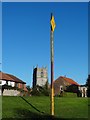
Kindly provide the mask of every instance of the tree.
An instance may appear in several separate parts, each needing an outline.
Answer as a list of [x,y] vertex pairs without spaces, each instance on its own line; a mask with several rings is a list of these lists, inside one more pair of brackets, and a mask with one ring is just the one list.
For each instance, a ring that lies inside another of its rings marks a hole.
[[37,85],[32,89],[31,93],[30,91],[31,95],[40,96],[49,96],[50,93],[48,87],[47,89],[46,85],[42,87]]
[[33,88],[32,87],[32,91],[30,93],[31,95],[36,96],[41,96],[40,89],[40,87],[38,85],[36,86]]
[[31,89],[29,85],[26,86],[26,87],[29,92]]
[[89,74],[86,82],[86,86],[88,87],[87,92],[87,96],[90,97],[90,76]]
[[48,84],[49,86],[48,81],[46,81],[46,85],[45,83],[44,88],[48,90]]

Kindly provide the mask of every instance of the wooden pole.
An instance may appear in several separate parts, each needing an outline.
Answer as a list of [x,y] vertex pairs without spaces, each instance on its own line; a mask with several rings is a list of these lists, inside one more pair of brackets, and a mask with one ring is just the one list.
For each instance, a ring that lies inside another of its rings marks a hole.
[[[51,27],[50,33],[50,37],[51,51],[51,90],[50,103],[50,110],[52,117],[54,114],[54,83],[53,85],[54,77],[54,38],[52,29]],[[52,15],[51,13],[51,17],[52,19]]]

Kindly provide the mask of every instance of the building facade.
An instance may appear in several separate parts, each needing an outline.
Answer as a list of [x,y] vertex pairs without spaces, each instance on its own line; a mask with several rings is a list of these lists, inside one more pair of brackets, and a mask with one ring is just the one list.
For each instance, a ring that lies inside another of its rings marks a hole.
[[11,96],[17,96],[21,94],[20,90],[21,91],[23,91],[23,93],[28,91],[26,87],[26,83],[20,79],[13,75],[1,72],[0,73],[0,95]]
[[39,68],[37,67],[33,69],[33,88],[37,85],[43,87],[46,83],[48,80],[47,67],[45,67]]
[[79,86],[79,90],[81,93],[81,97],[87,97],[87,86],[83,85],[82,85]]
[[68,89],[69,86],[69,90],[70,88],[71,90],[77,88],[78,90],[78,86],[81,86],[79,84],[70,78],[64,77],[66,76],[61,76],[57,78],[54,82],[54,89],[55,95],[61,94],[59,93],[62,91],[63,89],[63,91]]

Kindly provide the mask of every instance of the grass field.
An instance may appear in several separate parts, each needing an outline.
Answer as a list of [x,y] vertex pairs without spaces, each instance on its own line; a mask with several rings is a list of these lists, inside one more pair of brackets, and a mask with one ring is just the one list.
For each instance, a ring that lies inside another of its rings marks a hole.
[[[17,118],[24,118],[29,120],[30,119],[32,120],[34,118],[39,119],[44,117],[46,119],[44,120],[49,119],[51,118],[50,115],[50,98],[48,97],[34,97],[36,96],[28,97],[23,97],[25,98],[19,97],[4,97],[6,96],[2,97],[2,117],[7,119],[9,118],[17,120]],[[58,119],[63,119],[67,118],[68,119],[72,118],[72,120],[78,118],[88,118],[88,98],[67,98],[55,97],[55,118]]]

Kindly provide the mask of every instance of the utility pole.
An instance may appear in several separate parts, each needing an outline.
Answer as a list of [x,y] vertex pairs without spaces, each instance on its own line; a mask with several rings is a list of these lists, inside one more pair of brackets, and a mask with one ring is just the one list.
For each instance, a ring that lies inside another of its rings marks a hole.
[[50,19],[51,26],[50,35],[50,39],[51,53],[51,89],[50,102],[50,112],[53,117],[54,114],[54,82],[53,84],[54,80],[54,30],[56,25],[55,24],[54,17],[51,12],[51,21]]

